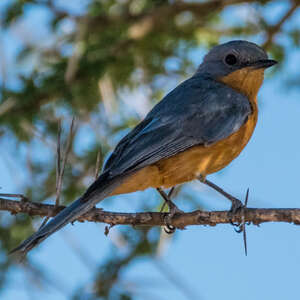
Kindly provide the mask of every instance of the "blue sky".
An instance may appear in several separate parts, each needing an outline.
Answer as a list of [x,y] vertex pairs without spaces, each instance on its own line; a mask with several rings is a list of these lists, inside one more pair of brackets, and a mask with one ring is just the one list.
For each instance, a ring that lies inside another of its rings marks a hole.
[[[300,227],[291,224],[269,223],[259,226],[247,226],[248,244],[248,257],[244,255],[242,235],[234,232],[232,226],[220,225],[213,227],[192,226],[183,231],[178,231],[171,238],[167,247],[157,259],[137,260],[122,275],[122,282],[136,291],[137,299],[186,299],[187,292],[183,292],[167,277],[172,274],[195,294],[191,299],[223,299],[240,300],[267,299],[278,300],[295,298],[299,293],[298,265],[300,260]],[[299,135],[300,89],[287,89],[285,82],[287,75],[297,71],[300,59],[300,50],[289,46],[288,58],[280,71],[272,77],[267,76],[259,95],[259,120],[254,135],[245,150],[230,166],[220,173],[211,175],[209,179],[238,197],[243,198],[248,187],[250,188],[249,207],[300,207],[300,200],[298,195],[300,156],[299,156],[300,142]],[[48,273],[49,278],[60,283],[57,288],[50,287],[33,290],[36,298],[64,300],[79,286],[84,286],[87,292],[92,292],[93,275],[99,263],[104,260],[111,248],[112,240],[118,233],[118,227],[113,228],[109,237],[103,236],[104,225],[85,223],[68,226],[50,238],[30,254],[33,261]],[[3,294],[3,299],[31,299],[26,286],[32,284],[21,266],[11,270],[9,283]],[[185,188],[200,196],[204,209],[229,209],[229,203],[213,191],[196,182],[187,184]],[[138,206],[137,202],[154,196],[150,190],[132,195],[127,195],[116,198],[111,204],[103,202],[103,206],[120,211],[131,211]],[[0,157],[0,182],[5,191],[14,192],[16,188],[5,157]],[[86,258],[78,258],[69,244],[77,243]],[[2,32],[2,38],[8,41],[7,47],[17,51],[17,44]],[[300,14],[299,10],[288,26],[299,25]],[[269,13],[280,15],[282,6],[279,2]],[[178,199],[177,203],[182,208],[187,207],[183,199]],[[114,249],[118,252],[127,251],[125,247]]]

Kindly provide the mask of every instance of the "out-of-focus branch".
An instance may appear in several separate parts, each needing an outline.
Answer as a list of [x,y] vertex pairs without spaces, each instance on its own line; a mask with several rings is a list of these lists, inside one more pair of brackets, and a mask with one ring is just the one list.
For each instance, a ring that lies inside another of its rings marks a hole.
[[267,38],[262,47],[265,49],[268,49],[272,43],[274,37],[281,29],[283,25],[292,15],[300,5],[300,1],[299,0],[295,0],[292,4],[290,8],[286,13],[279,21],[278,23],[272,26],[269,26],[266,32],[267,36]]
[[71,84],[75,77],[79,66],[79,62],[81,57],[83,54],[85,49],[84,40],[88,30],[88,23],[86,19],[87,18],[81,18],[77,23],[77,29],[75,37],[74,49],[73,53],[68,60],[67,68],[64,76],[66,84]]
[[98,25],[106,26],[114,22],[124,22],[133,24],[129,27],[128,36],[133,40],[139,40],[155,28],[160,28],[165,23],[179,14],[185,12],[192,12],[198,19],[198,20],[206,18],[230,5],[235,5],[247,3],[253,3],[258,2],[255,0],[212,0],[214,1],[196,2],[192,2],[176,1],[172,4],[161,5],[155,7],[149,12],[136,15],[131,15],[131,14],[119,16],[114,16],[112,17],[101,15],[90,19],[92,29],[97,27],[92,25]]
[[[207,225],[214,226],[219,224],[232,223],[230,222],[241,223],[244,219],[246,223],[252,223],[256,225],[266,222],[285,222],[300,225],[300,209],[293,208],[271,209],[246,208],[231,216],[227,211],[202,211],[198,210],[188,213],[176,214],[170,224],[180,229],[190,225]],[[151,212],[137,213],[122,213],[103,211],[104,210],[94,208],[89,212],[80,217],[78,221],[100,222],[115,225],[151,226],[165,226],[165,221],[166,213]],[[23,213],[33,216],[36,215],[53,217],[60,211],[66,207],[62,206],[55,207],[55,205],[37,203],[26,200],[17,201],[4,198],[0,198],[0,210],[12,212],[12,214]]]

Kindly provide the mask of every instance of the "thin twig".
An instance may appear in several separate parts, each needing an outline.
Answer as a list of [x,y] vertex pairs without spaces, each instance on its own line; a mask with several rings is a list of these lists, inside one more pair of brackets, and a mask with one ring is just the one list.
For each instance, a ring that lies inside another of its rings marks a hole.
[[[70,149],[71,144],[73,136],[74,117],[73,117],[71,122],[69,134],[67,139],[67,143],[64,154],[61,167],[61,120],[59,120],[58,125],[57,146],[57,151],[56,170],[56,194],[55,207],[59,207],[59,202],[61,191],[63,178],[65,167]],[[47,223],[50,217],[51,216],[47,216],[43,221],[39,228],[40,229]]]
[[102,153],[101,148],[100,148],[97,154],[96,164],[95,168],[95,172],[94,176],[95,180],[96,180],[100,171],[100,164],[102,156]]
[[295,0],[290,8],[286,13],[279,21],[276,25],[270,26],[268,27],[267,32],[267,39],[264,43],[262,47],[265,49],[268,49],[272,43],[274,37],[276,33],[278,33],[281,29],[283,25],[291,16],[296,10],[300,5],[300,4],[299,0]]
[[[59,120],[58,123],[57,144],[57,151],[56,168],[56,200],[59,199],[58,193],[59,189],[59,180],[61,172],[61,120]],[[57,203],[59,201],[56,201],[56,202],[57,206],[59,203]]]
[[[59,192],[60,194],[59,187],[59,180],[61,172],[61,120],[59,120],[58,123],[57,145],[57,149],[56,170],[56,197],[55,206],[58,206],[59,204]],[[48,215],[42,222],[39,228],[40,229],[47,223],[50,217]]]
[[67,142],[64,153],[62,161],[62,165],[60,169],[60,165],[59,167],[60,171],[57,183],[57,187],[56,189],[57,193],[56,196],[56,200],[55,202],[57,207],[59,205],[59,201],[61,192],[63,177],[66,164],[69,152],[70,152],[72,140],[73,138],[74,119],[74,117],[73,116],[71,123],[69,133],[67,140]]

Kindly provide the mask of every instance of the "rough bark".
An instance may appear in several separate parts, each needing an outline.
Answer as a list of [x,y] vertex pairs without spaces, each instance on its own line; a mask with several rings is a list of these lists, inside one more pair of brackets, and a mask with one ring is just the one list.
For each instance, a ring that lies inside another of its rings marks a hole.
[[[300,209],[290,208],[275,209],[257,208],[246,208],[233,215],[226,211],[203,211],[197,210],[192,212],[177,214],[171,220],[170,224],[178,228],[183,228],[190,225],[207,225],[214,226],[218,224],[233,223],[241,223],[243,220],[247,223],[258,225],[265,222],[285,222],[300,225]],[[167,213],[150,212],[132,213],[122,213],[105,211],[95,208],[78,219],[81,223],[85,221],[106,223],[112,225],[156,226],[161,226],[165,225],[165,220]],[[54,207],[55,205],[37,203],[29,201],[25,199],[19,201],[2,198],[0,198],[0,210],[12,212],[12,214],[23,213],[33,216],[37,215],[42,217],[43,216],[53,217],[65,207],[63,206]]]

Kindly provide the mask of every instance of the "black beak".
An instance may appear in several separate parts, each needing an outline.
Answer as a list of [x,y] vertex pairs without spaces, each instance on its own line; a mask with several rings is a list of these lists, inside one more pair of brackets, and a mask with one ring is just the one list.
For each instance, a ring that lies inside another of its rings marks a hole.
[[275,61],[277,60],[265,59],[263,60],[259,60],[255,62],[249,64],[248,66],[255,68],[253,69],[258,69],[263,68],[265,69],[271,67],[279,62]]

